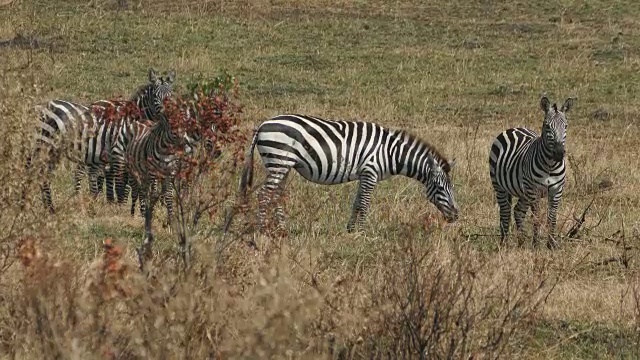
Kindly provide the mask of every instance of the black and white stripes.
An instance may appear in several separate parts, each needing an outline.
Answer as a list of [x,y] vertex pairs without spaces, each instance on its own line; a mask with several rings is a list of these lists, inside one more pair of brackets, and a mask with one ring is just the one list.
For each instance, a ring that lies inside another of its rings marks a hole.
[[542,97],[540,105],[544,113],[544,118],[541,137],[531,130],[523,128],[512,128],[504,131],[496,137],[491,147],[489,161],[491,180],[499,207],[501,236],[504,243],[509,232],[512,198],[517,196],[518,200],[513,212],[517,230],[522,230],[524,218],[528,209],[531,208],[534,220],[534,229],[533,242],[537,244],[539,227],[537,219],[540,197],[548,196],[548,212],[549,236],[547,246],[556,247],[555,230],[557,219],[557,211],[562,196],[565,179],[565,164],[564,160],[567,123],[566,114],[573,107],[573,98],[568,98],[559,110],[556,104],[551,105],[548,97]]
[[[97,196],[99,173],[104,171],[106,166],[113,157],[111,152],[119,132],[117,127],[128,121],[134,121],[140,119],[128,119],[121,121],[107,121],[96,113],[96,109],[104,109],[108,107],[119,107],[122,103],[103,100],[93,103],[90,107],[63,100],[52,100],[44,107],[40,108],[39,128],[36,137],[36,144],[34,152],[27,160],[27,166],[31,168],[32,157],[46,151],[47,156],[45,160],[47,169],[41,171],[42,179],[41,187],[42,195],[45,206],[50,212],[54,212],[49,181],[50,175],[60,160],[61,156],[65,156],[76,164],[74,179],[76,191],[79,190],[81,178],[87,169],[89,174],[91,193]],[[154,69],[149,69],[149,83],[141,87],[133,96],[132,100],[146,116],[152,116],[165,97],[171,96],[175,74],[172,70],[166,78],[158,77]],[[112,191],[113,181],[107,170],[107,196],[113,199]]]
[[425,185],[427,197],[443,214],[448,221],[455,221],[458,216],[458,210],[449,173],[454,164],[442,156],[435,148],[404,131],[391,130],[374,123],[324,120],[316,117],[300,115],[280,115],[263,122],[255,131],[241,182],[241,192],[245,194],[253,179],[253,150],[257,147],[267,171],[267,178],[259,192],[259,218],[261,226],[265,226],[266,215],[272,201],[276,203],[275,211],[279,229],[284,225],[284,213],[279,201],[285,181],[291,169],[295,170],[307,180],[320,184],[338,184],[358,180],[360,183],[347,229],[351,231],[363,224],[369,208],[371,195],[376,183],[395,175],[403,175],[416,179]]
[[[125,143],[125,153],[127,168],[134,182],[134,189],[139,189],[142,203],[143,201],[145,206],[145,239],[142,247],[139,251],[140,263],[143,264],[143,258],[149,256],[151,245],[153,241],[152,222],[154,206],[160,196],[155,185],[159,182],[162,186],[162,194],[167,202],[168,194],[173,195],[172,188],[172,181],[178,171],[180,158],[178,152],[190,152],[189,137],[182,129],[172,127],[166,114],[160,107],[154,117],[155,122],[151,124],[136,122],[130,123],[123,132]],[[183,119],[189,120],[189,112],[184,113]],[[169,210],[171,204],[166,204]]]
[[[92,153],[101,153],[104,144],[95,140],[99,127],[88,107],[64,100],[52,100],[44,107],[37,107],[36,110],[40,113],[38,131],[36,135],[36,142],[34,153],[27,160],[27,169],[32,166],[33,159],[43,152],[47,153],[44,166],[40,168],[42,198],[45,206],[50,212],[54,211],[51,195],[49,177],[62,157],[65,156],[75,163],[80,164],[76,170],[76,180],[82,172],[88,162],[90,176],[92,185],[97,184],[97,167],[92,164],[94,157]],[[97,193],[97,188],[92,186],[92,193]],[[75,185],[77,191],[79,185]]]
[[[126,187],[129,181],[125,163],[123,140],[124,132],[130,123],[148,120],[154,121],[162,106],[163,101],[172,96],[175,77],[175,71],[170,71],[166,77],[159,77],[154,69],[149,69],[149,82],[138,89],[132,96],[130,101],[134,102],[139,111],[136,116],[130,116],[119,119],[113,119],[109,122],[116,128],[115,135],[110,143],[107,156],[109,163],[109,169],[106,174],[107,180],[107,195],[109,198],[109,191],[114,184],[117,196],[119,202],[125,201],[127,196]],[[108,106],[118,109],[127,105],[126,102],[106,102],[94,104],[105,108]]]

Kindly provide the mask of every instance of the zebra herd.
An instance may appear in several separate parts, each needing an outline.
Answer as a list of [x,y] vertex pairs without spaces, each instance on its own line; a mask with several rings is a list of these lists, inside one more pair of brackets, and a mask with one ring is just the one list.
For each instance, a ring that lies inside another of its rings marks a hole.
[[[360,181],[346,229],[350,232],[363,225],[370,205],[371,195],[377,183],[394,175],[403,175],[417,180],[424,185],[427,199],[434,204],[449,223],[458,220],[459,209],[455,199],[450,173],[456,160],[448,160],[433,146],[403,130],[393,130],[374,123],[326,120],[311,116],[291,114],[276,116],[261,123],[255,130],[241,179],[240,192],[244,197],[253,180],[253,152],[257,148],[267,172],[266,178],[258,193],[259,202],[258,217],[261,229],[266,227],[267,211],[274,210],[277,230],[284,228],[284,212],[279,202],[287,176],[293,168],[304,178],[314,183],[329,185]],[[539,199],[548,196],[549,249],[556,247],[555,231],[557,214],[565,179],[565,166],[564,162],[567,120],[565,115],[573,106],[573,99],[568,98],[560,109],[545,96],[540,99],[544,117],[541,137],[531,130],[523,128],[508,129],[497,136],[491,147],[489,159],[490,176],[500,210],[500,224],[502,243],[506,241],[509,229],[512,196],[520,198],[513,211],[517,229],[522,232],[523,219],[528,208],[532,209],[534,221],[533,243],[537,245],[539,225],[537,221]]]
[[[145,218],[145,238],[142,247],[139,251],[141,256],[148,256],[153,238],[151,223],[155,203],[160,197],[157,193],[157,183],[161,182],[162,192],[169,218],[172,214],[172,189],[170,185],[178,167],[178,151],[190,152],[198,144],[199,136],[171,126],[164,110],[163,100],[172,96],[175,71],[170,71],[166,77],[160,77],[154,69],[150,69],[148,83],[137,90],[129,101],[119,101],[101,100],[87,106],[63,100],[53,100],[40,110],[39,126],[33,154],[27,159],[27,169],[32,167],[34,158],[42,153],[46,154],[44,166],[40,169],[42,199],[46,208],[53,213],[54,209],[51,198],[50,175],[63,156],[77,165],[74,174],[75,190],[79,189],[83,174],[88,173],[91,192],[95,197],[106,179],[107,199],[114,202],[113,189],[115,185],[117,202],[124,202],[127,196],[126,185],[131,189],[132,215],[136,200],[140,200],[141,211]],[[123,116],[114,119],[104,115],[116,113],[127,107],[137,110],[124,112]],[[191,115],[189,109],[182,109],[183,118],[188,119]]]
[[[162,77],[153,69],[149,69],[148,83],[140,87],[128,101],[100,100],[87,106],[63,100],[53,100],[41,109],[35,149],[27,161],[28,168],[33,165],[32,157],[45,152],[45,164],[40,171],[42,200],[47,210],[54,212],[50,186],[50,176],[63,155],[75,162],[74,177],[75,192],[79,191],[82,179],[88,174],[91,195],[98,196],[105,182],[107,201],[124,203],[131,194],[132,202],[131,214],[138,199],[145,219],[145,238],[139,256],[148,256],[153,239],[152,225],[153,209],[158,199],[164,199],[169,219],[172,215],[172,180],[178,167],[178,152],[190,153],[199,142],[199,135],[171,126],[163,105],[164,100],[172,96],[175,77],[175,70]],[[240,182],[240,195],[245,196],[253,181],[253,153],[258,150],[267,174],[258,194],[258,218],[261,229],[266,230],[267,212],[274,211],[278,230],[284,228],[284,212],[280,201],[286,180],[292,169],[311,182],[328,185],[360,181],[346,230],[350,232],[363,227],[370,205],[371,195],[377,183],[395,175],[402,175],[416,180],[424,185],[426,198],[441,212],[447,222],[454,222],[460,217],[451,176],[456,160],[449,160],[432,145],[406,131],[389,129],[372,122],[340,121],[328,120],[306,115],[289,114],[276,116],[261,123],[254,131]],[[496,137],[491,147],[489,157],[490,176],[499,208],[502,243],[507,240],[513,197],[519,198],[513,211],[517,230],[522,231],[524,218],[528,208],[532,210],[534,221],[533,241],[537,244],[539,225],[537,219],[540,198],[548,196],[549,248],[557,246],[555,235],[557,212],[565,181],[565,146],[567,122],[566,114],[572,107],[574,99],[568,98],[560,109],[544,95],[539,103],[544,114],[541,136],[529,129],[515,128],[505,130]],[[181,109],[181,116],[186,120],[193,116],[191,109]],[[114,119],[105,115],[114,111],[119,115]],[[137,111],[117,112],[130,107]]]

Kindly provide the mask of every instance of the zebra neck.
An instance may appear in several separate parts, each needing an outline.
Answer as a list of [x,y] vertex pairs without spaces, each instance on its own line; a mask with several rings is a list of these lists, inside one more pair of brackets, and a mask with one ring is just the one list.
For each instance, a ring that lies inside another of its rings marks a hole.
[[134,101],[140,110],[141,113],[144,117],[144,119],[152,119],[155,114],[153,112],[153,105],[151,102],[152,95],[148,87],[144,87],[139,90],[131,97],[131,101]]
[[175,139],[168,124],[165,119],[160,119],[160,121],[153,126],[149,135],[146,145],[147,160],[149,165],[158,175],[165,176],[171,175],[174,171],[176,166],[176,161],[178,158],[177,151],[180,150],[176,147],[179,145]]
[[149,100],[144,97],[139,97],[141,98],[136,99],[136,103],[139,109],[140,109],[141,115],[143,115],[144,119],[152,119],[155,114],[153,113],[151,104],[149,104]]
[[430,153],[429,148],[415,138],[407,137],[401,133],[397,136],[393,136],[389,143],[391,149],[389,159],[390,163],[388,168],[391,175],[403,175],[417,180],[421,182],[425,182],[427,170],[426,163],[427,157]]
[[536,157],[535,164],[542,170],[546,173],[550,173],[561,165],[562,161],[559,162],[553,159],[551,151],[545,146],[544,140],[542,137],[538,137],[532,144],[531,148]]

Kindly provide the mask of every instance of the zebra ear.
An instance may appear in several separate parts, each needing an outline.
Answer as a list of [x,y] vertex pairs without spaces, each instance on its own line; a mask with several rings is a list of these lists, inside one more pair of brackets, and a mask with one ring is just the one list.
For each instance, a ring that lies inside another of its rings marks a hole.
[[456,163],[456,159],[454,157],[452,160],[448,162],[449,168],[450,170],[454,168],[452,167],[454,167]]
[[431,171],[436,171],[440,169],[440,167],[438,163],[435,160],[432,155],[428,155],[427,158],[427,165]]
[[157,73],[154,68],[149,68],[148,73],[149,78],[149,82],[154,83],[156,82],[158,78]]
[[568,97],[563,105],[562,104],[561,111],[564,113],[568,112],[573,107],[574,99],[570,97],[569,98]]
[[170,70],[167,77],[167,81],[170,83],[173,83],[175,80],[176,74],[175,70]]
[[548,113],[551,105],[549,99],[545,96],[544,95],[541,99],[540,104],[542,110],[546,113]]

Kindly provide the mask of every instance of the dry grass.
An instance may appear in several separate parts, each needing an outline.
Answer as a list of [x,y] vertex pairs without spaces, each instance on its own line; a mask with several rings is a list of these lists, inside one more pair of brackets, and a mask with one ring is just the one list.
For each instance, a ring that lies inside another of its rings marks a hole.
[[[514,2],[502,5],[484,1],[447,2],[379,1],[125,1],[127,8],[119,8],[116,1],[17,1],[0,8],[0,40],[20,35],[39,37],[38,49],[15,45],[0,47],[0,115],[2,119],[0,215],[0,353],[8,358],[77,357],[311,358],[418,357],[419,348],[430,349],[429,355],[446,354],[455,338],[454,357],[561,358],[638,357],[638,245],[640,209],[640,170],[637,89],[639,82],[640,9],[634,1]],[[268,257],[259,256],[246,242],[263,245],[267,238],[252,234],[253,210],[236,220],[231,245],[221,249],[221,210],[192,235],[196,256],[190,273],[180,272],[176,239],[157,222],[156,270],[149,280],[135,272],[134,249],[144,236],[142,220],[128,217],[128,208],[91,200],[87,194],[72,198],[69,164],[61,166],[52,185],[59,213],[49,217],[40,206],[38,192],[32,185],[29,208],[21,213],[16,204],[25,179],[22,164],[24,144],[34,125],[33,106],[54,98],[88,101],[128,94],[143,80],[149,65],[159,69],[176,68],[180,85],[199,77],[212,77],[223,69],[238,77],[247,130],[264,118],[286,112],[307,113],[330,118],[361,119],[409,129],[438,146],[446,156],[459,159],[453,174],[462,219],[451,225],[432,224],[437,211],[425,201],[418,183],[400,177],[378,184],[366,232],[357,235],[344,232],[356,185],[318,186],[291,176],[286,206],[290,236]],[[578,97],[568,128],[569,179],[558,219],[564,234],[595,196],[579,239],[565,239],[559,251],[497,246],[497,211],[488,177],[488,148],[494,136],[504,128],[520,125],[539,130],[542,118],[537,102],[542,91],[559,103],[569,96]],[[28,238],[41,255],[26,267],[17,261],[17,246]],[[441,336],[430,325],[438,309],[452,315],[442,318]],[[486,344],[502,329],[514,332],[493,348]],[[107,237],[122,247],[122,255],[102,249]],[[455,315],[474,324],[466,333],[453,319]],[[522,294],[527,295],[514,316],[508,311]],[[113,256],[126,270],[113,271]]]

